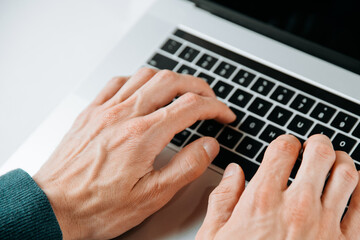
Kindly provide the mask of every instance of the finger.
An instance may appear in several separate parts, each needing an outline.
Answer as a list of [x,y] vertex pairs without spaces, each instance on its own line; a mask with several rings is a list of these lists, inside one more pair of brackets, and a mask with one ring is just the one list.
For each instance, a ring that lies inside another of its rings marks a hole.
[[232,163],[226,167],[222,180],[219,185],[214,189],[210,195],[209,200],[207,212],[204,222],[197,235],[201,239],[212,239],[215,234],[228,220],[232,214],[235,207],[245,187],[245,177],[243,172],[239,165]]
[[128,77],[115,77],[111,79],[100,92],[94,100],[92,104],[96,105],[100,105],[103,104],[115,95],[127,81],[130,78]]
[[158,71],[158,70],[150,68],[142,67],[144,68],[139,69],[127,82],[113,97],[109,102],[110,105],[115,105],[121,102],[122,102],[128,98],[142,86],[154,76]]
[[[344,218],[341,223],[341,227],[342,231],[347,237],[347,239],[357,239],[360,235],[360,186],[359,182],[358,182],[354,192],[353,192],[349,206]],[[360,172],[357,173],[360,174]]]
[[153,171],[148,175],[140,180],[142,181],[136,185],[142,189],[149,189],[151,195],[158,198],[156,202],[158,202],[157,208],[159,208],[167,203],[175,194],[179,190],[184,186],[199,177],[207,168],[219,152],[219,143],[213,138],[205,137],[197,140],[188,145],[175,155],[167,165],[156,171]]
[[333,167],[322,196],[322,200],[323,206],[326,211],[329,211],[333,214],[335,214],[335,217],[338,223],[340,222],[348,201],[358,182],[358,175],[353,161],[347,153],[336,151],[336,160]]
[[[164,70],[159,72],[142,87],[136,91],[136,93],[131,97],[136,99],[135,104],[139,116],[145,115],[154,111],[164,106],[169,103],[177,96],[183,95],[188,92],[192,92],[203,96],[212,97],[216,97],[215,93],[203,79],[197,78],[190,75],[179,74],[168,70]],[[134,99],[129,99],[130,102]]]
[[175,134],[190,126],[198,120],[213,119],[223,123],[229,123],[235,120],[236,116],[226,105],[215,98],[204,97],[193,93],[186,93],[173,102],[169,105],[154,112],[144,117],[144,120],[151,126],[153,134],[152,138],[157,139],[156,144],[159,144],[161,148],[168,144]]
[[252,182],[262,185],[266,184],[270,184],[274,188],[283,190],[287,188],[287,183],[293,167],[298,156],[301,148],[301,144],[297,138],[292,135],[282,135],[277,138],[269,144],[266,151],[262,162],[257,172],[253,178]]
[[296,177],[290,187],[302,186],[304,183],[311,187],[314,192],[315,198],[320,199],[324,186],[326,178],[335,161],[335,152],[333,148],[332,144],[329,138],[322,134],[318,134],[310,137],[304,144],[303,158],[299,169],[297,173]]

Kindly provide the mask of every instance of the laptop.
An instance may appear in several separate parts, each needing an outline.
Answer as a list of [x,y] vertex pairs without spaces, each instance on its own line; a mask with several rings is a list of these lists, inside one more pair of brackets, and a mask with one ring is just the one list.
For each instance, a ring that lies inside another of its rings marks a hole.
[[[226,103],[237,115],[237,121],[226,126],[212,120],[199,121],[178,133],[156,159],[156,167],[160,167],[167,163],[172,156],[184,146],[202,136],[214,136],[221,146],[219,155],[201,177],[178,192],[168,204],[140,224],[117,239],[193,239],[205,216],[209,193],[218,185],[225,167],[231,162],[236,162],[243,168],[247,182],[251,179],[261,162],[265,149],[271,141],[281,134],[287,133],[295,135],[302,143],[312,134],[321,133],[330,137],[336,149],[348,152],[354,160],[356,167],[360,170],[360,42],[359,16],[356,12],[360,5],[356,0],[317,2],[303,1],[287,3],[261,0],[245,2],[222,0],[157,0],[137,23],[125,36],[87,80],[61,103],[0,169],[1,174],[16,168],[22,168],[33,175],[48,158],[81,110],[88,104],[112,76],[131,75],[141,66],[170,70],[203,78],[217,94],[218,99]],[[298,160],[291,174],[288,184],[292,182],[300,165]]]

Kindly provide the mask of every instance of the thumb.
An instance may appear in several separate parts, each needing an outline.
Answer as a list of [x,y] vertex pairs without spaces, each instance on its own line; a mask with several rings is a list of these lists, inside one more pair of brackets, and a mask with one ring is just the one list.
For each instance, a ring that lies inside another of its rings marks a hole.
[[200,176],[207,168],[213,159],[215,158],[219,151],[219,145],[217,141],[213,138],[209,137],[204,137],[195,141],[188,145],[175,155],[167,165],[160,169],[157,175],[157,184],[164,187],[168,189],[168,194],[173,195],[184,186],[191,182]]
[[230,163],[226,168],[222,179],[220,183],[212,192],[209,197],[208,207],[206,216],[204,222],[199,231],[197,235],[196,239],[211,239],[215,236],[217,231],[228,221],[245,187],[245,177],[243,172],[239,165],[234,163]]

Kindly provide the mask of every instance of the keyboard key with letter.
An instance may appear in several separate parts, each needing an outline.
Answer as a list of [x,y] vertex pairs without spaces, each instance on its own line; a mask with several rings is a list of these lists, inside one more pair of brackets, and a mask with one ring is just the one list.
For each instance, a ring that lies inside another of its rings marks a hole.
[[293,131],[302,135],[305,135],[313,124],[313,121],[310,120],[305,118],[298,115],[296,115],[292,121],[290,123],[288,127],[288,129],[292,130]]
[[269,102],[260,98],[256,98],[251,104],[248,109],[250,111],[260,116],[264,116],[268,111],[271,107],[272,105],[273,104]]
[[335,137],[333,141],[333,146],[335,150],[338,150],[343,151],[349,153],[355,144],[356,142],[357,141],[344,135],[340,133],[338,133]]
[[276,106],[269,115],[268,118],[269,120],[282,126],[284,126],[288,121],[292,115],[292,112],[289,111],[282,108],[278,106]]
[[237,148],[236,149],[237,152],[252,159],[252,157],[253,159],[256,155],[260,150],[263,144],[261,142],[257,141],[254,139],[247,136],[241,141],[241,142]]
[[229,108],[234,112],[236,116],[236,120],[233,122],[228,125],[230,125],[236,127],[240,121],[244,118],[245,114],[245,113],[235,108],[231,107]]
[[214,120],[205,120],[200,126],[198,130],[198,132],[204,135],[204,136],[208,136],[215,137],[221,129],[223,126],[221,123],[217,122]]
[[184,74],[195,75],[193,74],[197,71],[196,70],[184,64],[176,71],[179,73]]
[[258,119],[252,116],[248,116],[244,122],[240,125],[239,129],[254,136],[256,136],[262,128],[264,126],[265,122]]
[[334,135],[335,131],[320,124],[317,124],[313,129],[309,135],[310,136],[316,134],[323,134],[327,136],[331,139],[332,136]]
[[285,132],[285,131],[271,125],[268,125],[265,129],[261,134],[259,138],[269,143],[271,142],[279,136],[286,133]]
[[232,148],[235,146],[242,136],[242,134],[226,126],[217,138],[217,139],[221,145],[222,144],[227,147],[231,149]]

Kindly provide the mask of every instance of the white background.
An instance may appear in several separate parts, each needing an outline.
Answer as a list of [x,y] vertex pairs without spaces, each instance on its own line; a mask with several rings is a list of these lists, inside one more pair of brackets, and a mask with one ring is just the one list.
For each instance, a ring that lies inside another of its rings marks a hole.
[[80,82],[87,78],[95,68],[110,51],[127,31],[155,0],[64,0],[60,1],[50,0],[0,0],[0,166],[6,161],[46,117],[61,101],[65,96],[76,88]]

